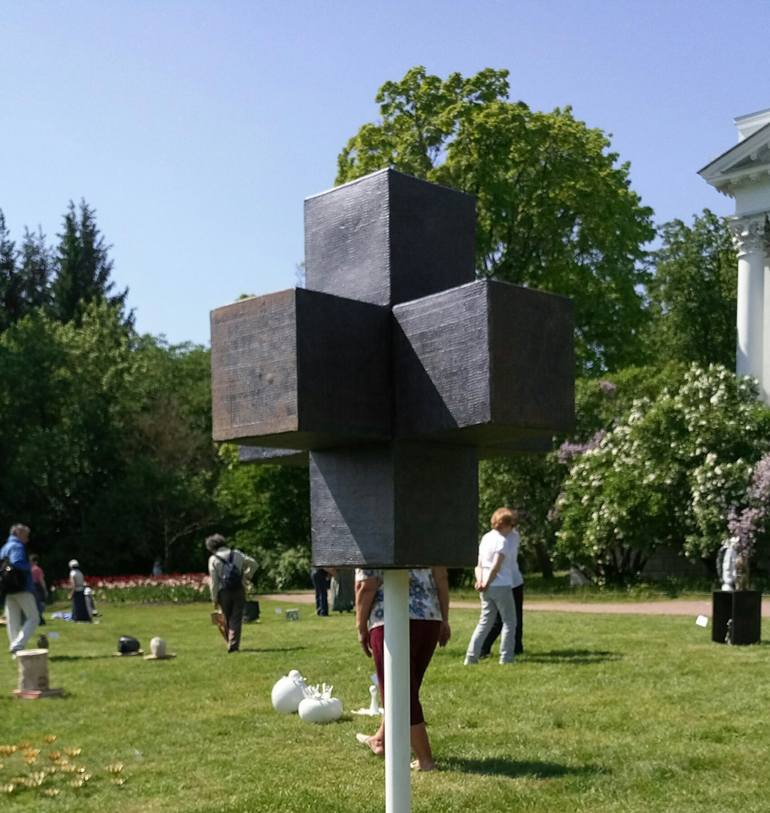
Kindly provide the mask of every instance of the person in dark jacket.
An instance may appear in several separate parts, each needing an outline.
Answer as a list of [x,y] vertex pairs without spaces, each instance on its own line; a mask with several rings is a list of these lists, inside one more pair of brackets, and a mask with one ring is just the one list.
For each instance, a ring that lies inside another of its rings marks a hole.
[[29,527],[17,522],[11,527],[8,539],[0,550],[0,559],[6,558],[12,566],[25,573],[25,585],[22,591],[5,595],[4,607],[9,641],[9,650],[15,658],[15,653],[23,649],[39,624],[39,617],[32,579],[31,568],[26,549],[30,533]]

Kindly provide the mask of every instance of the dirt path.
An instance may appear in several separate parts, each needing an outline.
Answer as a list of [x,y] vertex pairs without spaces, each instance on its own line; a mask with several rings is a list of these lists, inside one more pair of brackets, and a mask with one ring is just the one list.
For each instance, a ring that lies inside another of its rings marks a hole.
[[[703,615],[711,617],[711,600],[669,600],[641,602],[577,602],[544,600],[525,601],[524,608],[528,611],[607,614],[637,614],[691,616]],[[263,595],[260,599],[297,604],[314,604],[314,592],[303,592]],[[467,609],[478,609],[479,603],[470,601],[453,601],[452,607]],[[762,617],[770,617],[770,597],[762,602]]]

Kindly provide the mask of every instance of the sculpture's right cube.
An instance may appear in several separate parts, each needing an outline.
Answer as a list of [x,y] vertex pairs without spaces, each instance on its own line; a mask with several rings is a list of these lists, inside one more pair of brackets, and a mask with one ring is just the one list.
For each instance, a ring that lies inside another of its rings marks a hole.
[[570,430],[574,421],[574,319],[572,302],[565,297],[495,281],[478,281],[395,306],[394,354],[395,435],[400,438],[418,437],[476,446],[480,450],[525,447],[533,438]]

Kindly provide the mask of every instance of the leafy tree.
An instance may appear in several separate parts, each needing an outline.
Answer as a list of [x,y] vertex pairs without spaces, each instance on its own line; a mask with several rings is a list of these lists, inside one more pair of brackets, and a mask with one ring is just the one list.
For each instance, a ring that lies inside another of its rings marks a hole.
[[650,281],[649,290],[653,319],[650,328],[650,344],[657,358],[704,364],[717,363],[733,368],[735,361],[736,333],[735,313],[737,292],[736,279],[737,257],[726,221],[705,208],[702,215],[694,217],[692,227],[677,219],[665,224],[661,229],[662,247],[654,253],[655,275]]
[[623,582],[637,575],[656,546],[664,544],[682,548],[688,556],[711,558],[727,533],[729,509],[742,504],[754,463],[768,450],[770,411],[757,401],[756,385],[748,378],[740,378],[716,364],[706,369],[693,365],[687,372],[680,387],[666,389],[655,400],[641,399],[635,402],[629,414],[574,461],[557,504],[559,520],[558,551],[598,581]]
[[493,277],[570,296],[576,304],[576,342],[578,363],[583,370],[594,373],[638,362],[641,353],[640,334],[647,316],[640,288],[648,281],[643,245],[654,236],[650,209],[642,206],[638,195],[630,187],[628,163],[619,163],[606,134],[575,119],[569,107],[546,113],[532,111],[524,102],[509,102],[508,71],[485,69],[468,79],[455,72],[444,80],[415,66],[398,82],[385,82],[376,95],[382,120],[363,125],[338,156],[338,184],[387,166],[474,194],[477,201],[476,266],[479,277]]
[[308,580],[310,560],[310,548],[309,481],[307,468],[275,465],[245,465],[238,462],[237,446],[224,443],[219,449],[224,466],[216,491],[216,499],[225,523],[223,530],[234,538],[237,545],[254,556],[260,564],[259,580],[262,586],[283,588],[305,586]]
[[[56,275],[52,287],[52,312],[61,322],[80,321],[85,305],[95,300],[104,300],[120,311],[124,311],[128,288],[117,294],[111,294],[115,285],[111,278],[113,263],[109,256],[109,246],[105,244],[104,238],[97,227],[94,210],[82,199],[78,207],[71,201],[63,221],[63,231],[58,235],[59,241],[56,253]],[[130,313],[125,320],[129,326],[134,320]]]

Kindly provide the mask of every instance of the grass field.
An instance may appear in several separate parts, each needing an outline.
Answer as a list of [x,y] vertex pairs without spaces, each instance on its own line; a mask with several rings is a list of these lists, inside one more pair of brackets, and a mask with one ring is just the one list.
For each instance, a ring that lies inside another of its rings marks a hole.
[[[66,698],[35,701],[15,700],[16,664],[3,654],[0,665],[0,808],[4,811],[65,811],[123,813],[245,811],[384,811],[384,764],[355,742],[354,732],[374,728],[369,720],[350,716],[349,710],[367,704],[371,664],[357,648],[351,615],[318,620],[305,605],[296,624],[275,613],[277,604],[264,603],[262,621],[245,627],[242,653],[227,656],[216,630],[208,623],[208,605],[105,607],[102,622],[91,626],[54,622],[46,628],[62,636],[51,642],[51,685],[65,688]],[[452,613],[453,640],[434,657],[422,694],[440,772],[412,777],[413,811],[593,811],[687,811],[767,811],[770,807],[770,729],[768,725],[770,646],[731,648],[710,644],[709,635],[689,618],[529,613],[526,618],[525,655],[511,669],[486,661],[475,667],[462,667],[462,655],[478,614],[462,609]],[[333,683],[346,711],[341,721],[320,728],[274,712],[269,702],[272,683],[295,667],[311,682]],[[112,656],[120,634],[133,634],[148,648],[151,636],[161,635],[178,658],[160,663]],[[15,777],[28,776],[55,763],[60,770],[39,787],[6,789]],[[42,750],[28,766],[20,749],[4,756],[2,746],[24,745]],[[81,768],[92,778],[79,788]],[[45,789],[60,790],[54,798],[43,795]]]

